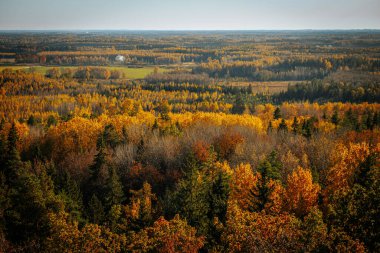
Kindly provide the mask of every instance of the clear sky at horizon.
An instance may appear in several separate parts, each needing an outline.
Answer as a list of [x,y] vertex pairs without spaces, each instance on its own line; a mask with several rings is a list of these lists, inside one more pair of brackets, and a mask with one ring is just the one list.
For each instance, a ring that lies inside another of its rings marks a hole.
[[119,0],[0,0],[0,30],[27,29],[37,30],[52,29],[110,29],[133,30],[268,30],[294,29],[380,29],[380,0],[251,0],[236,0],[232,1],[216,0]]

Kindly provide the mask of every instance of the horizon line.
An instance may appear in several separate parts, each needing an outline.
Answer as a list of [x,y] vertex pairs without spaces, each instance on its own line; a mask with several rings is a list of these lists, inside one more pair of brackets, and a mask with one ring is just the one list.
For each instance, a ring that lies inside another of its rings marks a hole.
[[267,29],[141,29],[109,28],[92,28],[88,29],[82,28],[75,29],[65,28],[58,28],[54,29],[50,28],[44,29],[34,29],[15,28],[17,29],[0,28],[0,32],[11,31],[369,31],[367,30],[374,31],[380,31],[380,28],[301,28]]

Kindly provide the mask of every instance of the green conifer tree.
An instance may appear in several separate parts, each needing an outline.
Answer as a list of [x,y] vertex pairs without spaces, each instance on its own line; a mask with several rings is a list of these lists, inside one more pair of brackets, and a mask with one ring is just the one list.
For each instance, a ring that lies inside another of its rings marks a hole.
[[104,208],[102,203],[96,195],[94,193],[91,198],[88,204],[88,216],[89,220],[93,223],[100,224],[104,221],[105,215],[105,213]]
[[331,118],[331,122],[336,125],[338,125],[340,123],[340,119],[338,113],[338,112],[339,111],[335,110]]
[[109,210],[114,205],[122,204],[121,203],[124,198],[123,188],[118,175],[114,167],[109,168],[109,175],[107,181],[105,197],[105,202],[108,209]]
[[17,177],[16,176],[18,170],[22,164],[19,152],[17,148],[17,143],[19,139],[15,124],[13,123],[8,135],[7,146],[7,152],[5,160],[5,174],[8,180],[12,180]]
[[258,171],[261,176],[258,182],[254,188],[250,190],[249,197],[250,207],[249,205],[249,210],[253,212],[259,212],[263,210],[270,202],[270,198],[269,200],[270,195],[273,190],[269,185],[270,180],[280,180],[280,171],[282,167],[281,162],[277,158],[277,153],[273,150],[269,155],[264,161],[259,164]]
[[278,132],[287,132],[288,130],[288,128],[284,119],[282,119],[278,127]]
[[273,118],[276,119],[280,119],[282,117],[280,108],[278,107],[277,106],[274,112]]
[[298,134],[299,132],[299,123],[297,117],[294,117],[293,122],[291,128],[292,126],[292,130],[293,134]]

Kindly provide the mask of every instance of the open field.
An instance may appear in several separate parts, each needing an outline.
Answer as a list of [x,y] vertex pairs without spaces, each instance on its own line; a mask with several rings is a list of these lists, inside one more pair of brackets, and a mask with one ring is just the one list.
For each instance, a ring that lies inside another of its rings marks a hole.
[[[120,66],[95,66],[97,67],[106,68],[110,70],[119,70],[123,72],[124,74],[124,78],[129,79],[141,79],[143,78],[154,71],[154,67],[150,67],[132,68]],[[46,74],[47,71],[54,67],[48,66],[20,65],[14,66],[0,66],[0,71],[4,70],[2,69],[10,68],[14,70],[34,71],[42,74]],[[61,71],[68,68],[75,69],[79,68],[76,66],[60,66]],[[162,72],[167,71],[163,68],[159,68],[158,66],[158,72]]]

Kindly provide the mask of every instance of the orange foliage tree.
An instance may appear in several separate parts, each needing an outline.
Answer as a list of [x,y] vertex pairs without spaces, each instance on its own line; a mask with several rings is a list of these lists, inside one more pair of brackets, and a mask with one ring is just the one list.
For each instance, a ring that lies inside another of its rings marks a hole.
[[312,175],[309,170],[298,167],[293,173],[288,176],[287,183],[287,187],[285,191],[284,203],[284,207],[286,211],[293,213],[298,217],[302,217],[308,213],[317,203],[318,195],[320,191],[320,186],[317,184],[313,184],[312,179]]
[[201,140],[196,142],[195,142],[192,147],[192,150],[195,156],[195,157],[198,161],[203,163],[208,161],[210,157],[210,150],[211,146],[203,141]]
[[215,140],[215,146],[218,153],[221,158],[224,159],[228,160],[235,152],[238,145],[244,142],[244,140],[243,136],[239,133],[228,131],[224,133]]
[[223,240],[227,246],[227,252],[294,252],[302,249],[302,245],[300,242],[302,234],[300,230],[300,222],[293,216],[285,214],[274,216],[266,214],[241,210],[238,206],[236,202],[230,201],[228,207],[226,226],[223,233]]
[[178,252],[189,253],[196,253],[203,247],[205,239],[203,236],[197,237],[195,228],[188,225],[186,221],[180,219],[179,215],[176,215],[172,220],[168,221],[165,218],[161,217],[155,222],[152,227],[147,228],[138,233],[134,237],[134,244],[131,250],[137,252],[146,251],[168,253],[174,253]]
[[346,191],[350,188],[350,184],[352,183],[354,173],[359,164],[363,162],[370,153],[370,149],[368,143],[360,143],[358,144],[350,143],[347,148],[344,144],[338,144],[336,148],[336,152],[332,153],[333,166],[327,170],[326,181],[326,187],[324,191],[324,199],[325,203],[330,201],[329,199]]

